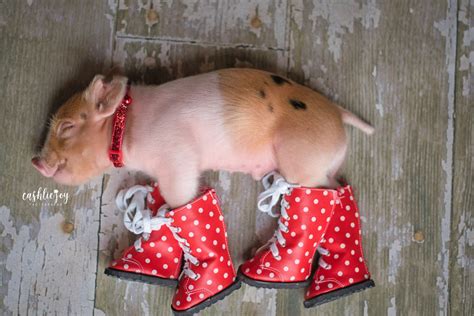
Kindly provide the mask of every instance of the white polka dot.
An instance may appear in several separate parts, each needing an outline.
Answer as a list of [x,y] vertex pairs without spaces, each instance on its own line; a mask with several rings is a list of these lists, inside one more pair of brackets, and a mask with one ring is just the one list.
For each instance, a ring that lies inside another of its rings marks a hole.
[[346,233],[345,236],[346,238],[350,238],[351,237],[350,233]]
[[354,282],[353,278],[349,278],[349,283],[353,283]]
[[168,250],[167,248],[168,252],[173,252],[173,248],[170,246],[169,248],[168,246]]
[[211,224],[206,224],[205,228],[209,230],[211,226],[209,225]]
[[181,218],[182,221],[186,221],[187,219],[187,217],[183,215]]
[[269,277],[272,278],[274,278],[275,275],[272,271],[270,274],[269,272]]
[[125,269],[128,269],[129,267],[128,263],[127,265],[126,263],[124,266]]
[[359,241],[357,240],[355,240],[355,245],[358,245],[359,243]]
[[191,204],[187,204],[186,207],[187,209],[191,209],[192,205],[191,207]]
[[257,269],[256,273],[259,275],[263,272],[262,271],[261,269]]
[[324,280],[324,276],[322,274],[319,278],[321,281]]
[[316,220],[316,217],[312,217],[311,220],[312,222],[316,222],[317,218]]
[[293,215],[293,219],[296,220],[298,219],[298,215],[294,214],[296,215]]
[[334,259],[338,259],[339,257],[338,253],[337,255],[336,253],[334,256]]
[[292,254],[293,250],[292,252],[292,249],[287,249],[287,253],[290,254]]
[[311,191],[310,189],[306,189],[305,193],[308,195],[312,192]]
[[333,284],[332,283],[328,283],[328,287],[329,289],[333,288]]
[[295,238],[296,234],[295,232],[291,232],[290,234],[293,238],[294,236]]
[[323,193],[324,196],[327,196],[328,195],[328,191],[325,190]]
[[346,193],[345,192],[345,191],[342,187],[340,190],[341,195],[342,194]]
[[181,305],[179,304],[181,304],[179,300],[177,302],[176,300],[176,305],[179,306]]
[[195,226],[198,226],[199,225],[199,221],[198,220],[194,220],[193,222]]
[[157,274],[157,270],[152,270],[152,274],[155,275]]
[[307,213],[309,211],[308,207],[304,207],[303,210],[303,212]]
[[220,292],[223,288],[223,286],[222,285],[218,285],[218,289]]
[[201,248],[198,248],[197,247],[196,252],[201,253],[202,251],[202,249]]
[[345,216],[340,216],[340,219],[342,222],[345,221]]
[[341,249],[343,249],[347,246],[343,243],[341,243],[340,246]]
[[301,224],[301,229],[304,230],[306,230],[307,227],[304,223],[302,226]]
[[209,257],[213,257],[216,255],[212,252],[209,252],[208,256],[209,254]]
[[227,265],[230,266],[231,266],[231,262],[232,261],[228,260]]
[[322,230],[322,226],[320,226],[322,225],[318,226],[317,230],[318,228],[318,231],[320,231]]
[[295,202],[300,202],[301,201],[300,197],[296,197],[295,200]]
[[313,202],[314,204],[318,204],[319,202],[319,200],[318,199],[314,199]]
[[217,240],[213,240],[213,245],[217,245],[218,244]]
[[326,212],[325,208],[322,208],[321,210],[321,214],[324,214]]
[[270,262],[265,262],[264,266],[266,267],[270,267]]
[[193,232],[189,232],[188,236],[192,238],[193,236],[194,238],[194,233]]
[[356,273],[357,273],[361,270],[357,267],[354,269]]
[[353,229],[355,227],[355,223],[353,222],[352,221],[350,225]]
[[219,269],[218,268],[214,268],[213,271],[216,275],[219,271]]
[[335,232],[339,232],[340,231],[340,227],[336,226],[334,229]]
[[194,289],[194,285],[190,284],[188,287],[189,290],[193,290]]
[[150,247],[155,247],[155,243],[153,242],[151,242],[150,245]]
[[208,197],[205,195],[204,197],[203,195],[203,200],[206,201],[207,201]]
[[369,278],[368,274],[364,274],[364,278],[367,279]]
[[329,222],[331,218],[329,217],[327,217],[326,220],[326,222]]
[[215,233],[220,233],[220,229],[218,226],[215,231],[217,232]]
[[299,242],[298,245],[301,249],[304,245],[304,243],[303,242]]
[[343,263],[347,266],[351,265],[350,264],[349,260],[347,260]]
[[213,199],[212,202],[213,205],[216,205],[217,204],[217,200]]
[[176,263],[180,262],[179,261],[179,259],[178,258],[174,258],[173,262],[174,261]]
[[303,268],[299,271],[302,273],[304,273],[305,269],[306,268]]
[[291,281],[294,281],[295,279],[294,275],[293,277],[292,275],[290,278]]
[[363,262],[363,258],[361,257],[359,257],[359,262]]
[[297,259],[294,261],[297,266],[300,262],[300,261],[301,260]]
[[353,201],[354,200],[353,196],[350,196],[350,200]]
[[283,270],[284,268],[284,271],[289,271],[289,270],[288,266],[284,266]]
[[330,203],[330,205],[334,205],[334,200],[331,200]]
[[334,241],[334,239],[333,238],[329,238],[328,241],[329,243],[333,243]]
[[355,214],[356,219],[357,218],[359,217],[359,213],[357,211]]
[[310,240],[312,240],[314,236],[312,235],[314,234],[310,234],[309,237]]
[[345,209],[348,211],[350,211],[351,207],[348,205],[346,205]]
[[200,299],[203,299],[204,298],[204,294],[202,293],[200,293],[199,296]]
[[[228,278],[228,273],[224,273],[223,277],[226,278]],[[249,272],[247,270],[249,269],[246,269],[246,272]]]
[[211,210],[211,212],[209,212],[209,216],[212,217],[214,216],[214,214]]
[[163,257],[162,256],[162,254],[158,252],[157,254],[156,252],[156,257],[159,258]]
[[205,261],[202,265],[203,268],[207,268],[208,265]]
[[222,215],[220,215],[219,218],[220,221],[224,221],[222,220],[224,219]]
[[168,269],[168,265],[167,264],[163,264],[163,269]]
[[338,271],[337,275],[340,276],[344,275],[343,274],[343,272],[342,271]]
[[220,256],[219,261],[222,262],[224,261],[224,257],[222,256]]
[[202,242],[205,242],[207,238],[204,236],[202,236],[201,239]]
[[129,258],[132,258],[132,254],[129,254],[128,253],[127,258],[131,259]]
[[204,210],[202,209],[204,208],[200,208],[199,207],[198,212],[202,214]]
[[315,289],[318,290],[321,288],[318,286],[316,286]]
[[211,285],[213,283],[212,280],[208,280],[206,283],[208,284],[206,285]]
[[145,261],[146,263],[150,263],[152,261],[148,258],[146,258]]

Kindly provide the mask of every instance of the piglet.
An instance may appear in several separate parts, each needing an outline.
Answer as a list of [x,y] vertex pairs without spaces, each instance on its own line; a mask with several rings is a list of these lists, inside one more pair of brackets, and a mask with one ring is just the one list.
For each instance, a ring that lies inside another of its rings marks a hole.
[[[220,170],[249,173],[257,180],[270,171],[277,170],[290,182],[309,187],[336,186],[335,177],[344,160],[348,144],[343,123],[353,125],[368,134],[373,133],[373,128],[348,111],[336,105],[320,94],[309,88],[275,74],[253,69],[224,69],[217,71],[172,81],[158,86],[133,85],[128,89],[133,102],[128,109],[122,147],[125,168],[142,171],[153,177],[159,182],[163,197],[171,207],[177,207],[190,201],[197,194],[200,174],[206,170]],[[43,175],[61,184],[78,185],[100,175],[112,166],[107,152],[110,147],[114,113],[127,92],[127,77],[115,76],[108,81],[103,75],[96,75],[85,91],[72,96],[53,116],[45,143],[39,155],[32,159],[33,166]]]

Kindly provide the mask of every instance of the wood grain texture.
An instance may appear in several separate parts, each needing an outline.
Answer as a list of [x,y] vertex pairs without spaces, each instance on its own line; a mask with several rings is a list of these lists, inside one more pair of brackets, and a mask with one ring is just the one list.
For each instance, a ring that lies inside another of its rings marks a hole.
[[277,48],[283,48],[285,41],[287,1],[262,0],[226,0],[222,1],[210,0],[173,1],[139,0],[123,0],[119,2],[117,17],[117,35],[124,36],[166,39],[174,41],[189,41],[201,43],[215,43],[221,45],[236,44],[246,46],[253,46]]
[[[78,188],[68,188],[57,185],[43,178],[35,171],[30,162],[38,144],[50,112],[75,91],[83,87],[93,74],[103,68],[110,50],[109,41],[112,31],[105,15],[111,13],[107,4],[94,1],[75,2],[57,0],[53,1],[0,1],[0,32],[1,108],[0,123],[2,134],[0,141],[0,273],[1,277],[0,298],[0,315],[50,314],[55,315],[89,315],[93,313],[96,275],[100,185],[100,179]],[[23,199],[23,193],[33,193],[41,188],[70,194],[68,201],[45,200],[33,202]],[[73,231],[71,226],[65,228],[65,223],[74,224]]]
[[[372,123],[377,130],[371,138],[354,129],[349,129],[351,144],[347,162],[343,174],[355,188],[361,211],[365,254],[377,288],[319,307],[318,312],[331,315],[360,314],[381,315],[385,314],[422,315],[446,314],[448,309],[449,262],[449,227],[452,169],[452,142],[447,135],[452,119],[449,113],[452,109],[452,77],[449,73],[452,66],[452,41],[455,37],[456,19],[455,2],[436,1],[426,10],[426,3],[407,1],[329,1],[294,1],[291,6],[290,73],[292,78],[308,84]],[[425,237],[422,243],[413,242],[413,235],[420,230]],[[310,315],[313,310],[302,313]]]
[[473,186],[474,172],[474,131],[473,127],[474,117],[473,105],[474,101],[473,69],[474,63],[474,1],[462,0],[459,4],[458,13],[456,76],[455,105],[454,152],[453,213],[451,225],[450,290],[450,315],[471,315],[474,309],[473,295],[474,291],[474,198]]

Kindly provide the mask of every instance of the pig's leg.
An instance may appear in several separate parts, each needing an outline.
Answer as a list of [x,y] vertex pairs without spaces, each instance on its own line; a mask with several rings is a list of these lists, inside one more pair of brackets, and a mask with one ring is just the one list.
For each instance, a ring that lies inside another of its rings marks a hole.
[[195,198],[199,187],[199,178],[200,174],[197,157],[194,153],[187,151],[181,151],[167,156],[166,161],[156,173],[161,193],[166,202],[172,209],[183,205]]

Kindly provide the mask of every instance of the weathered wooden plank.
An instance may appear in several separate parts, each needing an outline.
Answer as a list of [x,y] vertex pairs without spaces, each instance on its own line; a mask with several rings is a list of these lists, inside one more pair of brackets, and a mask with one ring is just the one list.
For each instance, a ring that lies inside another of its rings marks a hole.
[[262,1],[250,0],[241,1],[235,0],[176,1],[138,0],[123,0],[119,2],[117,25],[117,35],[122,36],[138,36],[150,38],[170,39],[174,41],[189,41],[203,43],[208,43],[252,45],[262,47],[285,48],[287,1],[266,0]]
[[[291,5],[290,66],[291,76],[314,87],[375,125],[377,133],[370,138],[353,129],[349,130],[351,146],[344,174],[355,187],[361,210],[366,259],[378,287],[320,307],[317,311],[328,315],[359,314],[382,315],[431,315],[447,313],[449,273],[448,269],[452,164],[452,140],[449,135],[452,124],[453,97],[451,91],[454,83],[451,71],[456,24],[456,1],[442,1],[430,2],[428,11],[424,1],[320,1],[293,1]],[[425,235],[418,243],[413,240],[416,231]],[[308,314],[316,312],[312,310],[302,314]]]
[[[152,84],[160,83],[177,78],[226,67],[255,67],[285,74],[286,60],[285,51],[236,48],[194,44],[170,43],[163,41],[146,41],[135,39],[122,39],[118,38],[114,55],[115,64],[124,66],[128,75],[134,80]],[[125,310],[130,314],[150,314],[166,315],[171,314],[170,304],[173,290],[166,288],[122,281],[106,276],[101,273],[113,257],[119,256],[124,248],[130,245],[133,239],[126,232],[122,222],[122,214],[118,214],[112,200],[120,187],[124,187],[138,181],[134,174],[130,174],[126,173],[112,173],[105,187],[103,199],[104,203],[101,224],[99,273],[97,280],[97,309],[107,314],[118,314]],[[217,173],[208,172],[203,179],[203,183],[215,187],[221,199],[229,237],[229,248],[236,267],[247,257],[252,247],[260,245],[268,239],[268,227],[272,227],[268,218],[262,218],[255,212],[257,195],[261,188],[251,177],[239,174]],[[269,311],[275,313],[277,292],[273,290],[258,290],[244,286],[241,290],[234,293],[229,297],[204,311],[203,315],[261,315]]]
[[453,210],[451,225],[451,242],[449,310],[451,315],[471,315],[474,309],[473,295],[474,291],[474,220],[473,216],[474,204],[473,180],[474,162],[474,130],[472,126],[474,121],[474,113],[473,109],[474,101],[473,71],[474,63],[474,1],[464,0],[459,2],[458,15],[457,45],[455,107],[454,150],[454,181],[452,206]]
[[[94,1],[73,2],[57,0],[47,1],[0,1],[0,65],[1,73],[0,96],[0,123],[2,134],[0,141],[0,266],[0,315],[52,314],[65,315],[70,314],[85,315],[92,314],[94,306],[95,276],[97,261],[97,242],[100,188],[100,179],[80,188],[66,188],[45,180],[35,171],[30,162],[50,111],[86,83],[95,72],[103,68],[110,51],[109,40],[111,33],[111,25],[104,15],[113,15],[106,3]],[[31,201],[23,193],[32,193],[41,189],[51,192],[57,188],[58,193],[68,194],[68,199]]]

